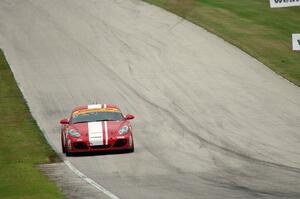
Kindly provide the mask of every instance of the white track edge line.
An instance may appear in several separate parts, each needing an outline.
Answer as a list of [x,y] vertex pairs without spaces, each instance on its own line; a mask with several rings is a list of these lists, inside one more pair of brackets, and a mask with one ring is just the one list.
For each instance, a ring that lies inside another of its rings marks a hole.
[[[15,80],[17,83],[17,85],[21,92],[25,101],[26,105],[29,109],[29,111],[31,115],[36,122],[38,127],[41,131],[43,136],[44,136],[46,141],[61,159],[64,163],[66,165],[79,177],[84,180],[91,185],[112,199],[121,199],[115,195],[96,182],[90,178],[89,178],[77,169],[72,163],[65,159],[64,155],[60,153],[58,148],[55,146],[53,142],[50,138],[48,134],[45,130],[41,128],[41,126],[39,122],[36,118],[34,112],[32,112],[31,108],[30,108],[28,99],[27,98],[24,94],[24,91],[21,84],[20,83],[16,78]],[[12,67],[11,68],[10,63],[8,63],[9,65],[9,67],[13,74],[15,74]]]
[[[120,199],[120,198],[112,193],[96,182],[90,178],[89,178],[75,167],[69,160],[65,160],[65,158],[63,154],[59,153],[58,149],[55,146],[50,138],[46,132],[47,131],[42,130],[42,132],[48,143],[56,153],[63,161],[65,165],[67,165],[69,169],[79,177],[94,187],[101,192],[108,196],[109,198],[114,199]],[[41,129],[39,125],[38,125],[40,129]]]
[[86,181],[88,183],[93,186],[98,190],[102,192],[112,199],[121,199],[106,189],[102,186],[100,185],[90,178],[89,178],[81,172],[76,168],[74,166],[70,161],[66,160],[64,160],[64,163],[78,176],[82,179]]

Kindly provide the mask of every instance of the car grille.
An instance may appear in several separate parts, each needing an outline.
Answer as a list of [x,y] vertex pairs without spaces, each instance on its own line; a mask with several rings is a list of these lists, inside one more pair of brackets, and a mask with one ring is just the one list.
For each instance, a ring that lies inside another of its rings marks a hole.
[[88,148],[86,144],[83,142],[75,142],[74,145],[75,148],[78,149],[87,149]]
[[127,141],[126,139],[120,139],[116,140],[116,141],[114,145],[114,147],[121,147],[125,145],[126,145]]
[[94,146],[90,146],[90,148],[95,149],[102,149],[109,148],[112,146],[110,145],[98,145]]

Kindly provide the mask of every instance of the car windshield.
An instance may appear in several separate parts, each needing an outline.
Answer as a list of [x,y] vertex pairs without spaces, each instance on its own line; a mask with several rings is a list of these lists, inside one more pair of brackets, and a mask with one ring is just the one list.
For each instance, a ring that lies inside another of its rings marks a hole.
[[87,112],[78,114],[74,114],[72,115],[70,123],[74,124],[75,123],[82,123],[100,121],[120,121],[124,120],[124,118],[121,112],[115,111],[96,111],[94,112]]

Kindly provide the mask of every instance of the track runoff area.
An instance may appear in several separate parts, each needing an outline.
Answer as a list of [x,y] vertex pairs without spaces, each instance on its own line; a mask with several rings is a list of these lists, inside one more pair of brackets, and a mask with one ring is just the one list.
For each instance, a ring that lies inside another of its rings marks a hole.
[[[270,0],[270,7],[273,8],[280,8],[296,6],[300,6],[300,0]],[[300,33],[296,33],[292,34],[292,49],[295,51],[300,51]]]

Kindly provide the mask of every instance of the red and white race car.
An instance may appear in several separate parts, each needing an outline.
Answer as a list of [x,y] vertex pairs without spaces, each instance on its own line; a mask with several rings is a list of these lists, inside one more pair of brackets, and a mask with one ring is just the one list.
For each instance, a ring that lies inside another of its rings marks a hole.
[[74,109],[71,114],[70,119],[63,119],[59,122],[62,126],[61,131],[61,137],[62,151],[68,156],[76,152],[106,151],[107,150],[125,150],[129,152],[134,152],[134,145],[132,132],[132,128],[128,120],[134,119],[134,116],[129,114],[124,117],[120,110],[116,105],[108,104],[92,104],[94,105],[81,106]]

